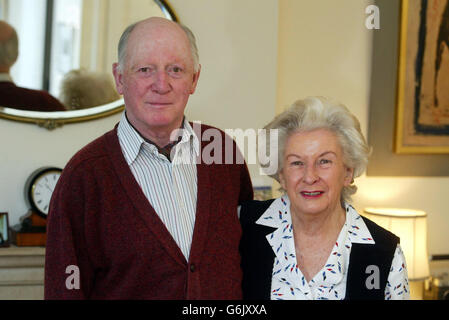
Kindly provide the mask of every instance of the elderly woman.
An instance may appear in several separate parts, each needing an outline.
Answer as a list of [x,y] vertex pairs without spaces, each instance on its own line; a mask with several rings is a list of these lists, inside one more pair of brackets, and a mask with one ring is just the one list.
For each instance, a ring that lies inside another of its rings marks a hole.
[[361,132],[359,122],[346,107],[323,98],[313,97],[298,101],[264,128],[270,130],[276,129],[278,134],[278,171],[272,175],[281,185],[284,195],[277,199],[265,201],[251,201],[243,204],[239,211],[243,234],[241,244],[243,279],[243,296],[247,299],[409,299],[409,289],[404,256],[399,245],[398,237],[358,214],[350,204],[351,197],[356,191],[353,179],[361,175],[366,167],[369,149]]

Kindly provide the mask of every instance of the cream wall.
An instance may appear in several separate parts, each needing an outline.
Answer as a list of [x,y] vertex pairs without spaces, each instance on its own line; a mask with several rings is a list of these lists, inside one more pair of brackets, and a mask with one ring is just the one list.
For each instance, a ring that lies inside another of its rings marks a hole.
[[[365,8],[374,1],[358,0],[341,0],[337,1],[323,0],[310,1],[306,0],[279,0],[279,30],[278,79],[276,107],[278,113],[298,98],[313,95],[321,95],[333,97],[347,105],[360,120],[363,132],[367,135],[370,86],[370,74],[372,53],[372,37],[375,30],[365,29]],[[424,177],[370,177],[364,176],[355,180],[359,190],[354,197],[354,206],[360,211],[369,206],[386,206],[422,209],[428,213],[428,245],[430,254],[449,253],[449,177],[428,178]],[[382,29],[382,12],[380,12],[380,23]]]
[[164,17],[163,13],[155,2],[144,0],[91,0],[83,2],[82,19],[82,27],[80,63],[81,67],[102,72],[106,72],[110,73],[112,63],[116,62],[117,50],[116,51],[117,44],[124,29],[130,24],[143,19],[149,16],[155,16]]
[[[276,87],[277,35],[277,1],[239,0],[175,0],[169,1],[180,20],[191,28],[197,36],[202,70],[196,93],[192,96],[187,109],[187,117],[191,120],[197,120],[223,128],[258,128],[274,116]],[[26,124],[0,119],[0,212],[9,212],[11,225],[18,223],[19,218],[28,211],[24,201],[23,190],[26,179],[30,173],[39,167],[49,165],[63,167],[73,154],[90,141],[108,131],[118,122],[120,115],[115,115],[104,119],[69,125],[50,131],[30,124]],[[263,178],[258,178],[257,169],[254,165],[251,170],[255,182],[263,183]],[[114,24],[114,12],[121,12],[115,8],[108,11],[110,15],[107,20]],[[101,7],[106,1],[95,0]],[[129,9],[130,19],[135,11]],[[140,13],[134,18],[141,19]],[[116,52],[115,45],[110,50]],[[100,34],[100,38],[107,35]]]

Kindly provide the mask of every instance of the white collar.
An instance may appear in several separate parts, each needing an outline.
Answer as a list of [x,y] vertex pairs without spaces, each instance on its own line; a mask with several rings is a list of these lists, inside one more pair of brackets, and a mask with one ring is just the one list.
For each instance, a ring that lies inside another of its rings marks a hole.
[[[275,199],[268,209],[266,210],[256,222],[258,224],[274,228],[285,227],[286,223],[291,225],[290,206],[290,201],[288,195],[283,195],[282,197]],[[349,204],[345,203],[346,217],[345,224],[347,228],[348,236],[352,243],[371,244],[375,243],[366,225],[361,217],[353,207]]]
[[[126,139],[127,145],[127,151],[124,155],[129,166],[134,162],[138,155],[142,146],[142,145],[146,145],[152,153],[159,154],[156,146],[145,141],[142,137],[133,127],[129,122],[126,116],[125,112],[123,112],[118,128],[118,132],[119,138],[123,138]],[[195,133],[190,124],[185,118],[183,123],[182,138],[176,146],[184,144],[192,140],[193,144],[193,149],[196,155],[200,154],[199,153],[199,142],[198,138]]]

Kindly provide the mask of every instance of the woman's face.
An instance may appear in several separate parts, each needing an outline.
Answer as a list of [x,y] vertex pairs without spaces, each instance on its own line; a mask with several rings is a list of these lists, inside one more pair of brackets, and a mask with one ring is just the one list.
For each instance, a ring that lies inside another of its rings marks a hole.
[[331,213],[341,208],[340,197],[344,186],[349,186],[352,180],[353,174],[353,169],[346,167],[343,162],[343,151],[335,134],[328,130],[324,129],[319,129],[311,131],[295,133],[288,138],[286,144],[283,157],[284,166],[279,176],[282,187],[286,190],[290,200],[293,213],[298,214],[317,215],[321,213]]

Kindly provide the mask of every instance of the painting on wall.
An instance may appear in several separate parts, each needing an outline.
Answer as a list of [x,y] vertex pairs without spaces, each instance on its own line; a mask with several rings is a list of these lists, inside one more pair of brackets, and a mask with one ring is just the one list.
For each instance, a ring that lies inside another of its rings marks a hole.
[[397,102],[396,116],[395,153],[424,154],[449,154],[449,0],[401,0],[401,7],[400,46],[399,57]]
[[270,186],[256,186],[253,188],[254,194],[254,200],[265,201],[273,198],[272,189],[272,187]]

